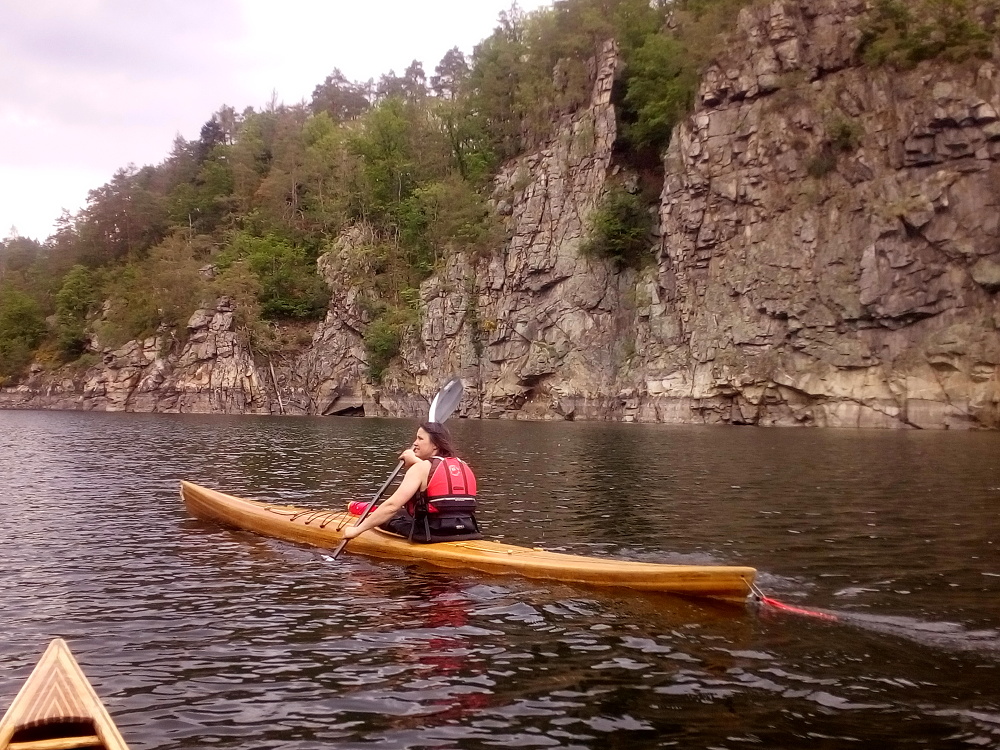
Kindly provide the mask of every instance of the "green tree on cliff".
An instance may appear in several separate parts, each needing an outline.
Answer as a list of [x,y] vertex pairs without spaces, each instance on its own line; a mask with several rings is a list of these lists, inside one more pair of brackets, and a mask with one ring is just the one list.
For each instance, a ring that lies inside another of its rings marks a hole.
[[74,358],[83,353],[87,342],[86,327],[87,317],[99,300],[99,287],[92,271],[86,267],[78,264],[71,268],[64,278],[62,286],[56,296],[57,346],[65,357]]
[[902,68],[908,68],[922,61],[937,58],[958,62],[971,58],[989,58],[994,50],[1000,26],[1000,3],[996,0],[892,0],[876,0],[865,22],[859,48],[867,62],[874,65],[887,64]]
[[45,322],[40,308],[35,300],[20,290],[4,285],[0,285],[0,384],[20,375],[29,362],[35,349],[45,336],[46,330]]
[[[63,219],[57,232],[44,244],[12,237],[0,244],[0,282],[4,289],[6,369],[21,372],[37,346],[73,357],[96,325],[102,346],[171,329],[182,338],[186,316],[208,296],[227,293],[240,301],[245,330],[262,331],[274,319],[315,320],[324,315],[327,292],[315,269],[318,255],[335,247],[344,230],[359,227],[369,239],[332,261],[363,272],[351,273],[379,325],[369,338],[376,365],[392,353],[399,336],[419,315],[419,286],[450,250],[482,254],[500,246],[493,188],[497,170],[547,142],[590,100],[603,45],[614,38],[621,53],[611,95],[619,121],[615,158],[634,167],[653,183],[673,129],[692,110],[700,77],[723,45],[743,6],[759,0],[559,0],[528,14],[513,6],[468,57],[456,47],[446,52],[429,77],[417,59],[399,76],[392,71],[374,81],[352,82],[337,68],[315,87],[309,103],[287,106],[274,99],[259,111],[222,106],[208,117],[195,140],[177,139],[161,165],[124,168],[89,194],[85,209]],[[995,53],[1000,0],[874,0],[865,24],[861,48],[868,63],[908,65],[933,57],[959,59]],[[595,251],[630,266],[644,257],[648,219],[642,199],[610,189],[588,229]],[[49,331],[37,321],[55,313],[56,325]]]

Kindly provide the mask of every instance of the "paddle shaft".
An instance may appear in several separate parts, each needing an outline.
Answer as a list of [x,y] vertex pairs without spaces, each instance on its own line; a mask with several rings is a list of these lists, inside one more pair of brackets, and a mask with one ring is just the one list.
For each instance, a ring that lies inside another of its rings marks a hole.
[[[435,396],[430,405],[428,421],[433,422],[444,423],[451,415],[461,400],[463,392],[462,381],[457,377],[452,377]],[[355,525],[360,525],[365,519],[387,488],[397,476],[405,463],[401,459],[390,476],[373,497]],[[333,560],[337,558],[350,540],[345,537],[332,553]]]
[[[369,514],[388,487],[397,476],[403,467],[404,463],[401,459],[389,477],[374,495],[360,516],[355,525],[362,523]],[[345,538],[341,542],[333,551],[332,556],[335,560],[346,546],[350,540]]]

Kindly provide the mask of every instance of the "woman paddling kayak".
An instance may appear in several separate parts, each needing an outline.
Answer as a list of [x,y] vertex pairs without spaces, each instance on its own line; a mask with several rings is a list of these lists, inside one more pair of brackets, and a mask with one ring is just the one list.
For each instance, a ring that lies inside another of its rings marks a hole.
[[476,479],[469,466],[454,454],[448,429],[439,422],[423,422],[418,429],[413,445],[399,456],[407,470],[397,490],[358,525],[343,529],[344,539],[352,539],[373,528],[377,527],[420,543],[482,539],[474,514],[476,506]]

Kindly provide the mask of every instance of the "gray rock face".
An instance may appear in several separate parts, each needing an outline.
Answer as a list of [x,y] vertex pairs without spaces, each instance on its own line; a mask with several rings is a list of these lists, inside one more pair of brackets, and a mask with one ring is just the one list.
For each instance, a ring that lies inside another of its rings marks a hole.
[[[861,0],[823,0],[819,2],[778,2],[743,10],[731,56],[720,60],[703,78],[698,112],[677,129],[665,158],[655,270],[625,275],[579,253],[588,218],[610,172],[614,122],[609,93],[615,61],[606,49],[589,111],[567,119],[549,148],[511,163],[497,181],[496,206],[507,221],[509,244],[475,273],[449,265],[447,288],[461,289],[470,275],[478,279],[474,301],[465,290],[437,306],[466,321],[465,330],[436,334],[425,326],[421,341],[440,355],[445,341],[456,354],[433,362],[439,378],[450,366],[478,385],[478,400],[469,410],[483,417],[612,419],[673,422],[874,427],[999,427],[1000,419],[998,263],[1000,75],[993,63],[943,72],[939,64],[903,74],[857,66],[858,21],[866,6]],[[483,353],[476,358],[454,344],[460,332]],[[596,134],[590,147],[574,151],[581,132]],[[468,326],[470,304],[477,326]]]
[[141,341],[133,341],[114,351],[105,351],[101,365],[91,368],[81,376],[55,380],[40,373],[34,375],[22,386],[0,392],[0,406],[11,408],[40,408],[146,412],[235,413],[269,413],[271,397],[242,335],[234,331],[233,305],[228,298],[221,298],[214,307],[197,310],[188,321],[188,338],[179,355],[169,356],[160,353],[171,348],[164,334]]
[[[738,31],[755,53],[721,61],[705,78],[700,94],[705,107],[678,129],[666,157],[667,176],[661,198],[661,243],[654,317],[665,316],[680,338],[655,337],[647,344],[645,419],[654,419],[684,403],[708,421],[872,427],[1000,427],[998,364],[1000,307],[995,293],[1000,163],[996,133],[1000,78],[993,62],[974,70],[928,67],[904,74],[852,66],[861,1],[830,0],[809,3],[779,2],[741,12]],[[657,362],[672,342],[681,344],[682,361]]]
[[162,336],[106,353],[104,364],[77,378],[34,373],[24,386],[0,392],[0,405],[163,411],[424,415],[432,392],[452,373],[461,374],[468,388],[458,414],[487,418],[575,419],[776,425],[949,428],[1000,428],[1000,71],[995,60],[953,67],[931,62],[908,72],[862,67],[855,55],[865,0],[780,0],[742,10],[730,50],[703,76],[697,111],[676,129],[666,155],[649,267],[638,273],[580,253],[589,220],[610,177],[633,184],[614,162],[615,114],[610,95],[618,66],[616,45],[609,41],[594,62],[595,82],[589,106],[561,118],[552,141],[502,168],[491,201],[508,239],[487,259],[451,254],[421,290],[421,319],[378,387],[368,384],[364,335],[373,305],[350,280],[371,271],[364,249],[372,240],[363,226],[348,230],[318,265],[333,293],[328,313],[302,354],[253,359],[234,324],[227,300],[193,315],[185,347],[168,347]]

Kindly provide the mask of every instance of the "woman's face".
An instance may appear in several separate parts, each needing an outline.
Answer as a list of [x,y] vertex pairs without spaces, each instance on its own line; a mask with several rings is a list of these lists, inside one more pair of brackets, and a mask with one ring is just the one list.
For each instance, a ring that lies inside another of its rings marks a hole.
[[431,458],[436,454],[437,448],[428,433],[423,429],[419,427],[412,448],[416,456],[423,460],[427,460]]

